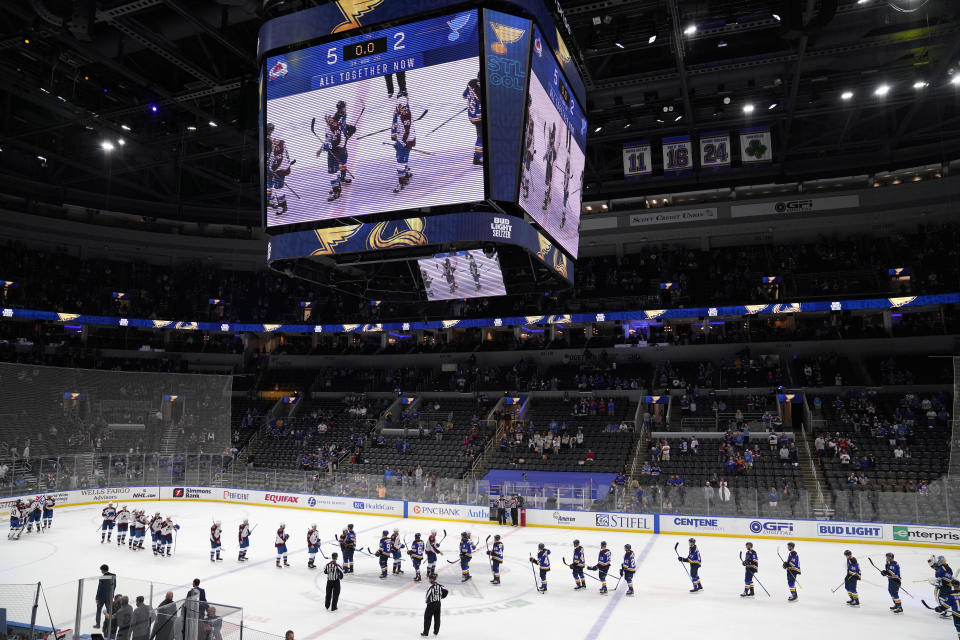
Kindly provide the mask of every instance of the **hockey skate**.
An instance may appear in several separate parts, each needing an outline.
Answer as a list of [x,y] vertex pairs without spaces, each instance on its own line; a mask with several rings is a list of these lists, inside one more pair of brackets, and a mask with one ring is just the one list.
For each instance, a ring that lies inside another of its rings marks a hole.
[[409,184],[412,177],[414,173],[407,171],[404,175],[400,177],[397,185],[392,192],[399,193]]
[[328,198],[328,202],[332,202],[340,198],[342,190],[340,185],[336,185],[332,189]]
[[902,606],[896,606],[898,607],[891,608],[892,613],[897,614],[902,614],[903,610]]
[[796,594],[792,594],[788,599],[789,602],[793,602],[798,600],[798,596]]
[[500,580],[496,579],[489,580],[491,584],[497,585],[501,584]]
[[632,587],[628,589],[625,595],[627,596],[631,596],[635,595],[635,592]]

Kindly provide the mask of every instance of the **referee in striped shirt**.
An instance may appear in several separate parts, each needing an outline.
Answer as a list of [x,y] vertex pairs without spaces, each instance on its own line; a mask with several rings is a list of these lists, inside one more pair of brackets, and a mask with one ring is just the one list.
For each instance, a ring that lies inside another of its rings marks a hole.
[[324,572],[327,577],[327,581],[325,595],[325,608],[331,611],[336,611],[340,592],[340,582],[344,575],[343,567],[337,563],[338,554],[334,551],[331,555],[331,561],[325,565]]
[[430,573],[428,577],[430,584],[427,590],[425,598],[426,606],[424,616],[424,629],[420,636],[427,637],[431,621],[433,621],[434,635],[438,635],[440,623],[441,600],[449,594],[448,590],[436,582],[437,577],[436,573]]

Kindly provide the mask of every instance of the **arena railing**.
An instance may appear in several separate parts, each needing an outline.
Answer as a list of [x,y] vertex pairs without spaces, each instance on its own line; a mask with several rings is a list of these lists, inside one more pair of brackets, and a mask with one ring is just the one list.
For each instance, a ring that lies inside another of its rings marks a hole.
[[[622,486],[613,485],[516,482],[491,485],[488,481],[411,473],[372,473],[351,469],[328,471],[262,468],[235,461],[231,455],[186,452],[169,455],[151,454],[82,454],[30,459],[31,473],[23,473],[23,460],[0,481],[0,498],[70,490],[109,487],[171,487],[184,486],[232,488],[333,496],[396,500],[489,507],[500,493],[523,495],[527,507],[558,510],[763,518],[810,519],[960,526],[960,489],[941,479],[916,492],[877,491],[867,486],[833,492],[833,513],[815,509],[817,494],[802,488],[776,486],[776,496],[771,495],[769,487],[728,487],[713,480],[709,489],[704,485],[665,486],[663,479],[643,476]],[[13,469],[9,459],[0,458],[0,463]]]

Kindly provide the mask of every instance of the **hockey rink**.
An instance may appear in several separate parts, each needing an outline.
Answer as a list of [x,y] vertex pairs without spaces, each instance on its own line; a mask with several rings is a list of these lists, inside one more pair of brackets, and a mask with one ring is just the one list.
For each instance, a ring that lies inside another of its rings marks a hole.
[[[771,594],[769,598],[757,584],[755,599],[740,598],[744,577],[738,556],[746,540],[701,536],[703,593],[689,594],[690,583],[674,552],[674,542],[686,548],[686,536],[630,534],[539,528],[520,528],[306,511],[273,507],[164,501],[140,503],[149,515],[158,509],[181,525],[174,557],[155,558],[149,549],[137,552],[99,542],[100,506],[57,509],[51,532],[26,534],[18,542],[0,538],[0,584],[41,582],[59,628],[73,628],[77,579],[99,575],[98,566],[105,562],[118,577],[118,591],[133,598],[141,594],[123,591],[126,577],[172,585],[175,599],[185,597],[191,579],[199,578],[209,601],[243,606],[245,626],[280,635],[292,628],[298,640],[326,637],[359,640],[420,637],[426,582],[415,584],[409,560],[404,561],[404,574],[380,580],[377,560],[358,553],[355,559],[356,573],[345,577],[338,612],[323,610],[325,575],[306,567],[305,535],[310,524],[316,523],[325,542],[351,521],[358,535],[358,546],[375,548],[381,531],[397,527],[410,541],[416,531],[426,537],[432,527],[448,533],[438,567],[439,581],[451,591],[443,606],[441,637],[477,640],[534,633],[537,637],[592,640],[602,637],[704,638],[738,640],[747,637],[807,640],[816,632],[828,637],[920,639],[954,638],[953,624],[925,609],[919,599],[933,603],[926,558],[932,553],[943,554],[954,567],[960,559],[949,551],[878,545],[797,542],[801,568],[799,602],[787,603],[788,591],[776,549],[785,554],[785,540],[755,540],[760,563],[759,579]],[[636,596],[625,597],[625,582],[613,593],[617,573],[611,573],[609,596],[597,594],[598,583],[588,578],[588,590],[573,591],[574,583],[562,559],[571,560],[573,538],[579,538],[586,549],[588,563],[595,562],[600,540],[605,539],[619,564],[625,542],[632,544],[637,556]],[[869,563],[868,556],[881,566],[885,551],[892,550],[901,564],[904,585],[916,598],[903,595],[904,615],[893,615],[884,580]],[[861,608],[849,608],[843,588],[830,593],[844,579],[844,548],[850,548],[862,565]],[[455,558],[459,532],[469,528],[479,545],[471,567],[474,580],[461,584],[459,565],[445,562]],[[542,541],[553,551],[548,593],[538,594],[528,559]],[[500,586],[493,586],[483,540],[497,531],[503,535],[506,557]],[[281,521],[287,524],[291,567],[278,569],[274,564],[274,533]],[[245,515],[254,527],[247,563],[237,563],[236,527]],[[223,521],[224,562],[209,562],[209,529],[213,518]],[[92,633],[94,586],[86,594],[81,633]],[[323,544],[324,554],[337,550],[333,545]],[[163,593],[154,593],[154,606],[163,598]]]

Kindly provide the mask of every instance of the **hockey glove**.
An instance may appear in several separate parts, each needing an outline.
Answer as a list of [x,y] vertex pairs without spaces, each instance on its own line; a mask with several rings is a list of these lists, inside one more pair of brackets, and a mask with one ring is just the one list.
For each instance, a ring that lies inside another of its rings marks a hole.
[[782,566],[783,566],[784,569],[789,569],[790,565],[788,562],[783,562]]
[[624,571],[622,567],[619,572],[619,575],[622,576],[624,575]]
[[345,127],[346,137],[348,138],[352,137],[356,132],[356,127],[352,125],[348,125]]

